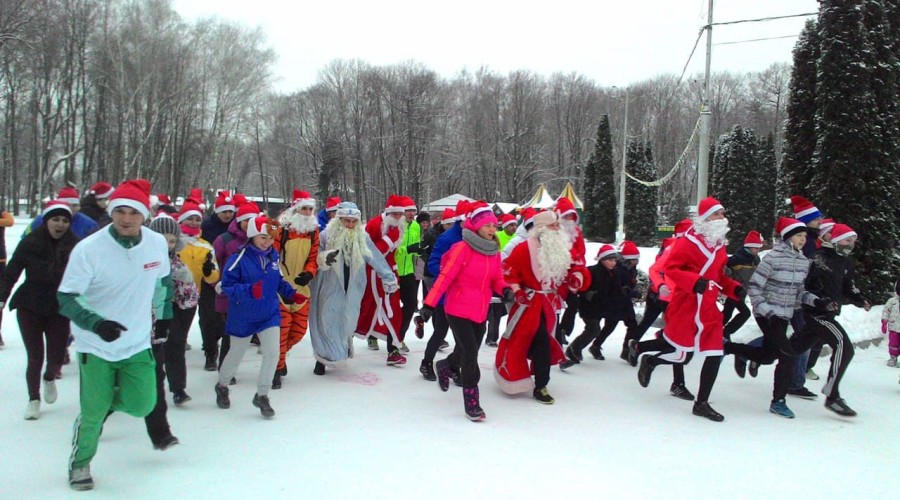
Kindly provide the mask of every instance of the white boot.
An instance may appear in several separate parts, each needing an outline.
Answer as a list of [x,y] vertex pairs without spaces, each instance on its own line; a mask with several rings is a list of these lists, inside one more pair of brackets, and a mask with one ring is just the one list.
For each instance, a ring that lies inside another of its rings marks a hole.
[[25,420],[37,420],[40,415],[40,400],[31,400],[28,404],[24,416]]
[[52,404],[56,402],[58,394],[57,389],[55,385],[55,380],[43,380],[44,397],[44,401],[49,404]]
[[895,356],[891,356],[887,363],[888,368],[889,367],[897,367],[898,365],[898,358]]

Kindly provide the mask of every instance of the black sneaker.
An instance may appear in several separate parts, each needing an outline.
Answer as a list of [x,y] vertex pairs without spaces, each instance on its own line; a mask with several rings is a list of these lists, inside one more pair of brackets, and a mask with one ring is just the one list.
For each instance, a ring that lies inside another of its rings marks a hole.
[[818,396],[804,387],[797,389],[788,389],[787,394],[805,399],[811,400],[815,400]]
[[89,464],[88,466],[72,469],[69,472],[69,484],[72,489],[78,491],[85,491],[93,489],[94,483],[90,471]]
[[710,406],[708,402],[695,402],[692,412],[695,415],[703,417],[716,422],[720,422],[724,421],[724,416],[717,412]]
[[415,336],[419,339],[424,339],[424,325],[425,323],[421,316],[416,315],[414,319],[415,329]]
[[734,367],[737,374],[739,378],[745,378],[747,369],[747,360],[741,356],[735,355],[734,358]]
[[498,347],[498,342],[493,340],[489,340],[485,342],[488,347],[494,347],[494,348]]
[[651,362],[651,357],[646,355],[640,360],[640,366],[637,375],[639,383],[642,387],[648,387],[651,378],[652,372],[655,367]]
[[229,388],[227,386],[223,386],[217,383],[215,386],[216,398],[216,403],[219,408],[226,409],[230,408]]
[[269,398],[265,395],[261,396],[257,394],[255,394],[252,401],[253,406],[259,408],[261,413],[263,417],[270,418],[274,417],[275,413],[270,404]]
[[588,350],[594,359],[599,360],[606,360],[602,353],[602,349],[599,344],[593,344]]
[[273,381],[272,382],[271,387],[273,390],[277,390],[282,388],[282,375],[276,371],[276,372],[273,377]]
[[436,381],[437,379],[432,363],[425,360],[423,360],[420,366],[420,372],[427,381]]
[[693,394],[687,389],[684,383],[678,384],[673,383],[670,388],[670,394],[680,399],[688,401],[692,401],[695,399]]
[[184,405],[184,404],[192,399],[183,389],[179,390],[173,392],[173,401],[176,407],[180,407]]
[[179,440],[173,435],[169,434],[163,438],[153,444],[154,449],[164,451],[173,446],[180,444]]
[[259,345],[260,347],[260,341],[257,335],[254,334],[251,338],[250,343],[251,344],[258,347]]
[[572,359],[567,357],[566,359],[559,364],[560,369],[562,370],[566,370],[571,367],[577,365],[575,364],[579,364],[578,362]]
[[229,385],[236,385],[237,382],[235,377],[232,377],[229,382]]
[[463,387],[461,376],[461,372],[454,372],[452,376],[452,380],[453,380],[455,386],[459,387]]
[[206,353],[206,359],[204,369],[206,371],[212,372],[217,370],[217,360],[218,354],[214,352]]
[[549,405],[554,404],[555,400],[549,393],[546,387],[544,387],[539,389],[538,388],[534,389],[533,394],[534,399],[543,404]]
[[571,360],[576,364],[580,363],[584,359],[580,352],[573,350],[571,345],[566,348],[565,353],[566,357]]
[[628,345],[628,352],[627,361],[632,367],[636,367],[638,364],[638,359],[639,355],[637,347],[638,347],[638,341],[635,339],[630,339]]
[[443,350],[449,348],[449,343],[446,341],[442,341],[442,342],[438,348],[438,350]]
[[825,403],[825,407],[839,415],[847,417],[852,417],[857,416],[857,412],[856,412],[849,407],[842,398],[827,398]]
[[751,377],[756,378],[758,374],[758,371],[760,364],[754,361],[750,361],[749,364],[748,368],[748,372]]
[[325,374],[325,365],[322,363],[317,361],[314,368],[314,374],[317,375],[321,376]]

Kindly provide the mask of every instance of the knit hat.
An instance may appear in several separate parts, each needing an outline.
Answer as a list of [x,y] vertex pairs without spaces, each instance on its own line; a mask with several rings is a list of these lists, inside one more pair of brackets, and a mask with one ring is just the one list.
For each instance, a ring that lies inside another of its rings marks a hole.
[[786,202],[793,205],[794,217],[805,224],[806,224],[818,218],[822,218],[821,212],[807,199],[799,195],[793,195]]
[[758,231],[750,230],[745,238],[743,246],[749,248],[762,248],[764,241],[761,235]]
[[226,190],[218,191],[217,197],[214,203],[214,209],[215,213],[220,213],[226,211],[236,211],[236,206],[233,198],[230,192]]
[[512,224],[517,224],[516,217],[510,214],[503,214],[500,219],[500,223],[502,228],[506,228],[508,226]]
[[691,227],[693,224],[693,220],[687,218],[675,224],[674,229],[674,236],[679,237],[683,236]]
[[197,216],[202,218],[202,212],[200,208],[196,202],[191,199],[187,199],[183,204],[177,218],[177,223],[182,223],[192,216]]
[[630,260],[636,260],[640,259],[640,252],[634,241],[627,240],[622,243],[621,250],[621,254],[623,259]]
[[384,214],[399,213],[403,213],[407,204],[402,196],[394,194],[389,196],[386,202],[384,210]]
[[[349,202],[340,202],[333,208],[336,212],[336,218],[351,218],[359,220],[361,217],[361,213],[358,207],[355,203],[347,201]],[[329,201],[332,199],[334,198],[330,198]]]
[[125,180],[116,188],[111,196],[107,210],[111,214],[117,207],[129,207],[141,213],[145,219],[150,217],[150,196],[151,186],[148,180],[143,179]]
[[449,224],[454,222],[457,220],[455,211],[451,208],[445,208],[442,213],[440,223],[443,224]]
[[712,197],[708,197],[700,201],[697,212],[697,217],[702,221],[704,221],[714,213],[725,208],[718,200]]
[[255,217],[261,213],[261,211],[256,203],[251,201],[248,201],[240,206],[237,211],[235,218],[239,224],[242,221],[251,219]]
[[559,221],[558,214],[554,211],[545,211],[537,214],[533,217],[533,224],[535,229],[548,226]]
[[835,223],[834,219],[828,218],[824,218],[821,222],[819,228],[819,235],[823,235],[828,233],[832,230],[836,223]]
[[[336,196],[327,198],[325,210],[327,212],[336,211],[341,203],[341,198]],[[351,202],[351,204],[355,206],[355,204]]]
[[178,222],[170,216],[165,214],[161,214],[153,218],[149,224],[149,228],[154,231],[163,235],[170,234],[180,238],[181,232]]
[[46,221],[56,216],[64,216],[71,220],[73,215],[72,207],[66,202],[58,200],[50,200],[45,206],[41,214],[44,221]]
[[499,222],[488,204],[482,201],[477,201],[472,212],[466,221],[465,227],[471,231],[476,231],[485,225],[490,224],[496,225]]
[[302,207],[310,207],[315,208],[316,204],[315,200],[309,192],[294,189],[292,196],[292,202],[291,204],[292,208],[298,209]]
[[249,220],[246,232],[248,240],[256,236],[261,235],[268,234],[268,217],[264,214],[257,214]]
[[561,219],[569,215],[575,215],[577,222],[578,218],[578,214],[576,209],[572,201],[565,197],[561,197],[556,201],[555,210],[559,215]]
[[71,205],[76,205],[80,204],[80,199],[78,191],[72,187],[67,186],[60,189],[60,190],[56,198],[57,200],[65,202]]
[[94,194],[95,199],[99,200],[108,198],[112,194],[114,190],[113,186],[106,182],[100,181],[95,184],[88,190],[88,194]]
[[615,258],[620,254],[612,245],[608,244],[604,244],[599,249],[595,260],[600,261],[609,258]]
[[853,229],[848,226],[844,224],[836,223],[833,228],[832,231],[831,243],[834,244],[845,239],[858,235]]
[[422,224],[426,222],[430,223],[432,219],[431,216],[428,212],[423,211],[418,214],[415,219],[417,223]]
[[807,231],[806,225],[802,222],[796,219],[785,217],[780,217],[776,223],[776,230],[784,241],[799,233]]

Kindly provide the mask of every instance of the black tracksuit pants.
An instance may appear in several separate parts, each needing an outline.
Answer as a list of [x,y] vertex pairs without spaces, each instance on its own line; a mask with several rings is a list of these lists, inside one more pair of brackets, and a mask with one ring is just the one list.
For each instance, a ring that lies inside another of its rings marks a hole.
[[480,379],[480,369],[478,363],[478,351],[485,334],[486,327],[485,323],[477,323],[467,319],[450,315],[446,316],[457,347],[447,359],[450,367],[454,371],[460,373],[462,387],[467,388],[477,387]]
[[[723,309],[724,335],[726,339],[730,339],[731,335],[741,328],[751,316],[750,310],[744,300],[737,301],[727,297]],[[738,310],[738,315],[732,319],[734,310]]]
[[225,333],[225,324],[223,316],[216,311],[215,306],[215,301],[216,293],[213,287],[204,282],[201,285],[199,302],[198,307],[199,321],[199,325],[203,342],[203,350],[207,355],[219,353],[219,363],[220,365],[225,353],[219,352],[218,343],[219,339],[222,339],[222,351],[228,351],[226,346],[229,338]]
[[550,340],[543,313],[541,314],[539,325],[528,352],[528,355],[532,362],[532,369],[534,376],[535,389],[541,389],[548,385],[550,378],[551,359],[550,350]]
[[153,443],[157,444],[164,438],[171,434],[169,424],[167,418],[167,408],[165,387],[166,373],[164,368],[166,359],[166,343],[152,344],[152,350],[156,363],[156,371],[157,403],[152,412],[144,418],[148,435]]
[[839,385],[854,355],[854,347],[845,330],[832,316],[815,316],[805,312],[804,317],[805,323],[803,329],[791,338],[791,344],[795,352],[802,352],[810,348],[820,341],[829,345],[832,349],[831,364],[827,380],[822,391],[828,398],[840,398]]
[[64,362],[67,344],[70,332],[70,323],[68,318],[60,315],[44,316],[27,309],[17,308],[17,318],[27,355],[26,382],[30,400],[40,400],[41,369],[44,365],[46,340],[46,357],[47,361],[43,379],[48,381],[55,380],[55,376]]
[[450,327],[447,317],[445,313],[443,304],[439,304],[435,309],[431,319],[433,327],[433,332],[426,345],[423,361],[427,363],[432,364],[441,344],[443,343]]
[[785,398],[790,385],[790,380],[794,365],[796,361],[797,353],[791,345],[791,341],[787,337],[787,328],[790,320],[775,316],[769,317],[754,316],[763,334],[763,343],[761,347],[755,347],[744,344],[730,342],[725,345],[726,354],[733,354],[761,364],[770,364],[777,360],[774,377],[773,401]]
[[398,333],[399,338],[403,340],[414,315],[418,308],[418,293],[419,283],[414,274],[404,275],[399,277],[399,288],[402,316],[400,331]]
[[174,392],[186,389],[186,372],[185,347],[189,331],[197,308],[184,309],[174,306],[173,311],[174,315],[171,324],[165,350],[165,368],[169,385],[169,391]]

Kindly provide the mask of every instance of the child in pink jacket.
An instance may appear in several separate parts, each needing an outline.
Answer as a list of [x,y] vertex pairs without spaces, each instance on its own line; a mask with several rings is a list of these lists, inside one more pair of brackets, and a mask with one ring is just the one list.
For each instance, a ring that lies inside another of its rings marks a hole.
[[441,260],[440,274],[424,301],[424,306],[420,314],[426,322],[443,295],[444,309],[457,346],[449,357],[436,363],[438,382],[443,392],[448,390],[450,377],[458,368],[461,373],[465,411],[468,418],[473,421],[484,420],[485,414],[480,406],[478,385],[480,374],[477,358],[479,347],[485,335],[487,314],[493,292],[503,296],[505,300],[512,301],[513,293],[503,280],[499,250],[499,244],[495,236],[498,220],[486,204],[480,201],[465,223],[463,230],[463,241],[454,244]]
[[900,280],[895,285],[895,295],[884,305],[882,316],[882,333],[889,335],[889,353],[890,357],[887,363],[888,367],[898,367],[898,356],[900,356],[900,297]]

